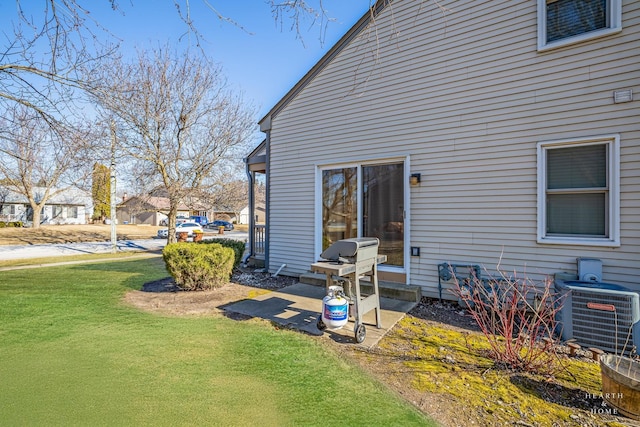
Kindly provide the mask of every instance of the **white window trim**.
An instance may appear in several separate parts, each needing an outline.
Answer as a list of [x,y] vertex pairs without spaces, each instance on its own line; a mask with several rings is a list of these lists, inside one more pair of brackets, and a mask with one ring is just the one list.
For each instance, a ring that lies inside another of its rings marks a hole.
[[[541,244],[553,244],[570,245],[616,247],[620,247],[620,134],[607,135],[540,142],[537,145],[537,175],[538,179],[537,202],[537,242]],[[608,143],[609,162],[608,167],[609,194],[608,219],[609,237],[599,238],[546,236],[546,149],[554,147],[563,146],[597,144]]]
[[0,209],[0,214],[5,215],[15,215],[16,210],[16,206],[13,204],[3,204],[2,209]]
[[[76,219],[77,219],[79,214],[78,215],[79,208],[76,206],[68,206],[67,209],[67,218]],[[75,217],[73,214],[74,208],[75,210]]]
[[538,40],[538,51],[545,51],[583,42],[617,33],[622,30],[622,9],[621,0],[609,0],[610,13],[609,16],[609,27],[603,29],[582,34],[548,43],[546,41],[547,28],[546,27],[546,8],[547,0],[537,0]]

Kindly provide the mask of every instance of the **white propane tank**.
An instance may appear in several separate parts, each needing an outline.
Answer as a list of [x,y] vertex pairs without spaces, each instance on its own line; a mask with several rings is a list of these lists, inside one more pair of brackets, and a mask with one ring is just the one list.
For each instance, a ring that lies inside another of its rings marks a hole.
[[322,321],[327,328],[332,329],[341,329],[348,321],[349,303],[342,293],[342,288],[338,286],[330,286],[327,295],[323,298],[322,315]]

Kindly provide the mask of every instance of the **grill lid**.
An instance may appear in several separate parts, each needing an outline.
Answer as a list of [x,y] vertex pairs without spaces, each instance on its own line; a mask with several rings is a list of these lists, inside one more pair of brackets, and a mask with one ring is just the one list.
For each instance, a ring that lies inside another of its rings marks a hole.
[[320,256],[323,259],[331,261],[351,262],[348,258],[352,258],[356,256],[359,250],[365,248],[377,250],[379,243],[379,239],[374,237],[362,237],[360,238],[353,238],[340,240],[334,243],[322,252]]

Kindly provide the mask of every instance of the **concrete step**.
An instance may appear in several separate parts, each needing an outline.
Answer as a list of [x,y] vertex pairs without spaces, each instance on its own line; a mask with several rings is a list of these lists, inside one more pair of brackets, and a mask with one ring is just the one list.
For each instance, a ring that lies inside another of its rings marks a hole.
[[[382,297],[404,301],[419,302],[421,298],[421,288],[413,285],[408,285],[392,282],[378,281],[379,296]],[[316,286],[325,287],[326,277],[324,274],[308,272],[300,276],[299,282]],[[367,295],[373,293],[373,286],[366,278],[360,280],[360,285],[361,293]]]

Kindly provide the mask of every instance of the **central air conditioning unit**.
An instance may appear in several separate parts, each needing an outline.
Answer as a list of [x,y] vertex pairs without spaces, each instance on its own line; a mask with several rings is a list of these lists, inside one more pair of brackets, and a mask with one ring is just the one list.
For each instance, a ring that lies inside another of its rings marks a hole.
[[594,347],[613,354],[622,354],[629,355],[634,346],[640,347],[640,295],[620,285],[598,282],[588,282],[576,280],[563,280],[564,274],[556,275],[555,288],[560,296],[560,300],[563,304],[557,318],[561,328],[561,336],[563,340],[575,339],[579,344],[585,347]]

